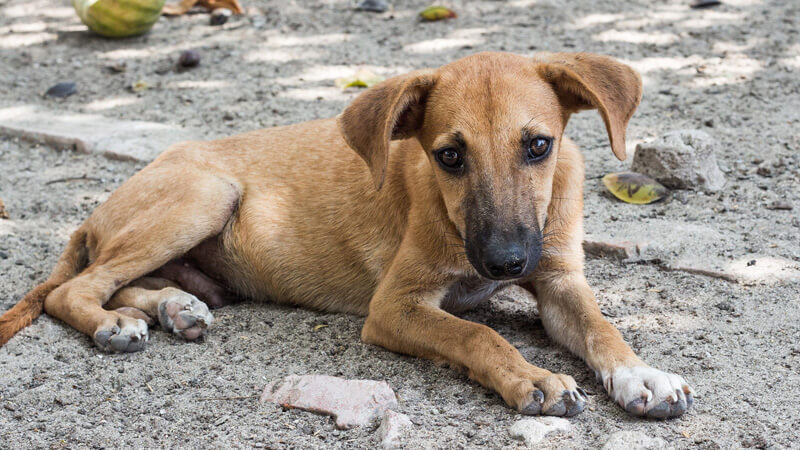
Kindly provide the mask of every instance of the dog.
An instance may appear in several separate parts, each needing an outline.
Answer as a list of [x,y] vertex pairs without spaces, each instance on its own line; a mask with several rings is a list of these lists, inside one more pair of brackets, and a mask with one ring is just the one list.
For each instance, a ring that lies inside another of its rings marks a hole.
[[498,393],[510,407],[529,415],[575,416],[584,409],[588,398],[572,377],[534,366],[494,330],[453,315],[477,305],[503,287],[515,283],[534,294],[542,323],[551,338],[584,360],[602,382],[610,397],[632,415],[656,418],[680,417],[693,404],[693,391],[682,377],[649,367],[625,344],[620,333],[604,319],[583,273],[582,226],[583,159],[575,144],[562,133],[571,114],[588,108],[600,111],[615,156],[624,160],[626,126],[642,98],[641,78],[633,69],[609,57],[585,53],[542,53],[531,57],[491,52],[472,55],[435,69],[421,70],[390,78],[364,91],[336,118],[266,129],[208,142],[185,142],[173,146],[123,184],[74,232],[51,275],[0,318],[0,346],[44,311],[90,336],[102,350],[122,352],[141,351],[148,339],[148,325],[156,324],[190,341],[203,335],[213,320],[208,307],[219,307],[235,297],[294,304],[326,311],[366,315],[361,337],[367,343],[464,368],[471,379]]

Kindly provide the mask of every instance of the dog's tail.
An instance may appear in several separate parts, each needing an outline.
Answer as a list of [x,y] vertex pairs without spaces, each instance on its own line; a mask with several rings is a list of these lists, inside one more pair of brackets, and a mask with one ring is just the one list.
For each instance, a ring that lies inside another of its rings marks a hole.
[[68,244],[48,279],[33,289],[17,304],[0,316],[0,348],[18,332],[18,331],[27,326],[43,312],[45,299],[51,292],[80,273],[88,263],[88,250],[86,246],[86,231],[78,230],[72,235]]

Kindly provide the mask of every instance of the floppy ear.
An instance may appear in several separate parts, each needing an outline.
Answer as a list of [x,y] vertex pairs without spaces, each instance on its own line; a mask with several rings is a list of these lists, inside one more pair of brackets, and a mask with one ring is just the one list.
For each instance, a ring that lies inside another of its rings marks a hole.
[[554,86],[560,101],[568,114],[583,109],[597,109],[603,118],[610,140],[612,151],[619,160],[626,159],[625,136],[627,124],[640,102],[642,95],[642,83],[639,74],[630,67],[609,57],[586,53],[550,53],[535,57],[536,61],[540,63],[537,67],[539,75]]
[[365,161],[371,172],[376,189],[380,189],[384,181],[388,160],[388,154],[391,140],[408,138],[414,136],[422,125],[427,96],[436,79],[434,70],[421,70],[388,79],[370,88],[356,98],[337,118],[339,128],[347,144]]

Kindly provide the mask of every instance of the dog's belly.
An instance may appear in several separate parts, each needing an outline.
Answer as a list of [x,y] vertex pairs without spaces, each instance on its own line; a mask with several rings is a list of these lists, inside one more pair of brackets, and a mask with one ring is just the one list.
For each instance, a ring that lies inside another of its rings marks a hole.
[[457,281],[450,286],[441,303],[440,307],[446,311],[453,313],[458,313],[466,311],[479,305],[485,301],[503,285],[503,283],[489,280],[478,276],[471,276]]
[[276,191],[271,191],[268,199],[253,193],[241,207],[242,211],[218,238],[220,252],[219,263],[211,264],[207,270],[216,271],[216,276],[238,295],[250,299],[292,304],[321,310],[365,315],[385,263],[390,257],[391,240],[385,237],[360,235],[355,239],[331,228],[331,218],[317,216],[291,202],[282,200]]

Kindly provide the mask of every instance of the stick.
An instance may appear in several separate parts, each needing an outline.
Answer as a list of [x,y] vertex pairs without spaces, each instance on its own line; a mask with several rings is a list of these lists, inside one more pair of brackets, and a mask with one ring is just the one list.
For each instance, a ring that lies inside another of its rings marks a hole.
[[257,398],[261,396],[259,395],[252,395],[248,396],[242,396],[220,397],[216,397],[200,398],[196,400],[203,401],[227,400],[237,400],[246,399]]
[[57,183],[65,182],[80,181],[92,181],[99,182],[103,181],[99,178],[91,177],[84,175],[80,177],[69,177],[56,179],[45,182],[45,185],[49,185]]

